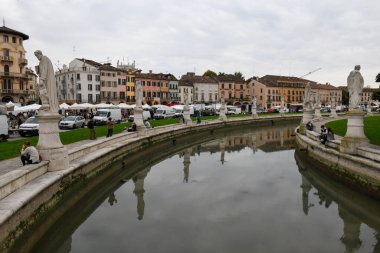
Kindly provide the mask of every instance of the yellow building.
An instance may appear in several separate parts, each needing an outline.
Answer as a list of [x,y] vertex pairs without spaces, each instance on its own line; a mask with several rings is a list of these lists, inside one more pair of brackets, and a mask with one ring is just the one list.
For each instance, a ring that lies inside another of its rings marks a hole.
[[[136,71],[131,70],[127,72],[127,78],[126,76],[127,81],[127,85],[126,90],[127,88],[126,95],[126,99],[127,103],[132,104],[136,103],[135,102],[135,77]],[[141,72],[139,71],[137,71],[137,72]]]
[[22,43],[29,38],[29,36],[17,31],[4,26],[0,27],[0,28],[0,80],[1,84],[0,88],[1,96],[1,102],[5,103],[11,101],[17,103],[25,104],[29,101],[29,97],[31,93],[28,77],[26,70],[26,66],[28,62],[25,56],[25,50]]

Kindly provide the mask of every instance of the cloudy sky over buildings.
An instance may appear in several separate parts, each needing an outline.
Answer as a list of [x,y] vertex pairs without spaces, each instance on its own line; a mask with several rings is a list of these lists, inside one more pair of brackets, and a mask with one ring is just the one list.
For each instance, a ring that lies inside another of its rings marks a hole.
[[125,63],[135,61],[144,72],[151,70],[155,72],[172,73],[178,76],[190,71],[200,74],[209,69],[219,72],[232,73],[240,70],[245,77],[262,76],[268,74],[281,75],[302,76],[316,69],[322,69],[304,78],[324,83],[329,82],[337,86],[346,84],[346,77],[356,64],[361,64],[365,84],[376,88],[375,77],[380,71],[379,57],[380,53],[380,0],[357,1],[353,0],[321,0],[317,1],[301,0],[155,0],[53,0],[0,0],[0,17],[5,19],[5,26],[30,35],[30,39],[24,43],[30,67],[36,65],[38,60],[33,56],[33,50],[40,49],[58,66],[69,63],[74,57],[86,58],[101,62],[110,60],[115,66],[118,60]]

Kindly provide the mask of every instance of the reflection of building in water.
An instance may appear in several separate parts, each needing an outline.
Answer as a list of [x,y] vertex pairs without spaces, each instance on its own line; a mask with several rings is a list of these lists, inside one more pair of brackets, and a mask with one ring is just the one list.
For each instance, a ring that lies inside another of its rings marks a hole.
[[208,142],[204,144],[193,147],[192,154],[196,153],[200,154],[202,152],[208,152],[212,153],[221,152],[221,160],[223,164],[225,161],[225,152],[233,152],[242,150],[247,147],[251,148],[254,154],[259,148],[265,152],[273,152],[275,151],[293,149],[294,147],[294,136],[291,135],[295,132],[293,127],[271,127],[263,130],[258,130],[254,132],[246,132],[240,133],[236,135],[229,135],[225,137],[218,140]]
[[188,182],[189,176],[190,161],[191,152],[192,152],[191,148],[187,148],[184,153],[184,158],[183,162],[184,166],[184,177],[183,182],[186,183]]
[[319,205],[322,205],[328,209],[333,201],[338,205],[339,217],[342,219],[344,227],[340,240],[345,246],[345,252],[354,252],[361,247],[360,232],[361,223],[364,223],[371,228],[375,230],[376,234],[377,244],[373,247],[373,252],[380,253],[380,238],[379,234],[380,228],[380,219],[378,219],[378,215],[380,212],[380,203],[352,190],[347,187],[340,184],[322,174],[313,162],[301,156],[300,151],[295,151],[295,158],[300,172],[302,176],[302,193],[304,213],[308,206],[308,201],[305,200],[306,196],[304,196],[305,193],[310,191],[310,186],[315,188],[318,191],[315,195],[319,197]]
[[144,187],[144,180],[150,170],[150,168],[145,168],[147,169],[142,170],[136,174],[133,178],[133,180],[135,187],[133,193],[136,195],[137,199],[137,207],[138,219],[141,220],[143,219],[145,206],[144,197],[145,190]]

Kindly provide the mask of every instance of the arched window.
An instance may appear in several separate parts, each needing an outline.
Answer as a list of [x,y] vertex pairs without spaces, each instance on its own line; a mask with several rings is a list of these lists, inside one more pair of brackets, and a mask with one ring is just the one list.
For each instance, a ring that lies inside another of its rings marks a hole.
[[5,73],[9,73],[9,66],[8,65],[4,65],[4,71]]

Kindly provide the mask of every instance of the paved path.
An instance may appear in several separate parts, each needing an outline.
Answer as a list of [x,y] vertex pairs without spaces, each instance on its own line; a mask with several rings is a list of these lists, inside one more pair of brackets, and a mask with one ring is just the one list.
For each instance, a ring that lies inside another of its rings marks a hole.
[[[19,157],[17,157],[15,158],[8,159],[6,160],[0,161],[0,176],[5,174],[13,170],[18,169],[27,168],[27,166],[22,166],[22,163]],[[92,141],[93,140],[83,140],[85,141],[81,141],[66,145],[65,146],[68,150],[88,143]],[[103,139],[106,137],[99,137],[96,139]]]

